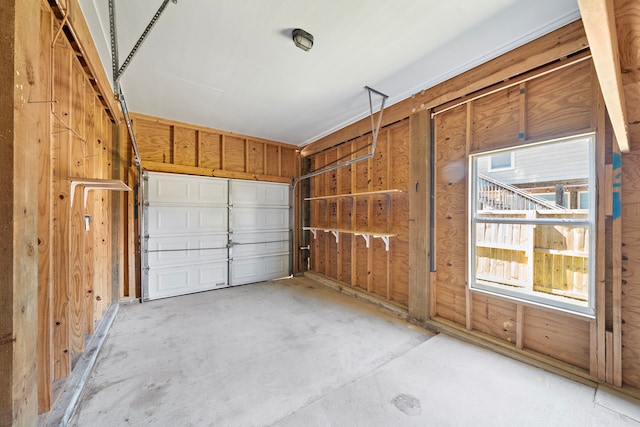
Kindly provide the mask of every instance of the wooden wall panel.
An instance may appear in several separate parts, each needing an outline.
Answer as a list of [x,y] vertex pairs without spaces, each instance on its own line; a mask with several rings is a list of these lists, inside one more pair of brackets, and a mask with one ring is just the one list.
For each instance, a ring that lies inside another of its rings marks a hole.
[[[408,197],[396,190],[407,191],[408,173],[399,169],[395,174],[394,165],[400,167],[402,160],[408,158],[409,122],[403,121],[381,131],[374,159],[365,160],[322,174],[311,179],[311,197],[354,194],[354,197],[341,197],[310,201],[310,221],[313,226],[341,230],[338,244],[331,233],[318,231],[318,242],[312,245],[313,270],[339,282],[366,292],[380,299],[391,301],[404,306],[408,304]],[[326,150],[312,157],[313,170],[354,159],[367,153],[372,142],[371,136],[365,135],[357,139]],[[344,232],[345,231],[391,233],[388,252],[383,239],[370,237],[368,248],[364,237]],[[370,191],[395,190],[390,194],[368,194]],[[393,183],[402,188],[391,188]],[[393,159],[397,155],[401,160]]]
[[[69,260],[71,295],[70,305],[71,349],[74,353],[82,352],[84,348],[84,337],[88,330],[84,316],[85,308],[85,300],[83,279],[85,267],[84,250],[84,208],[80,197],[75,198],[79,200],[69,200],[70,205],[70,224],[69,228],[70,250],[70,256]],[[72,89],[71,127],[75,132],[71,133],[71,142],[69,172],[69,177],[85,177],[85,149],[86,145],[85,120],[85,100],[86,94],[84,85],[86,77],[78,61],[73,61],[71,79]]]
[[587,131],[591,128],[592,109],[595,101],[593,97],[593,78],[590,61],[583,61],[577,64],[562,70],[534,79],[527,83],[526,94],[527,104],[526,109],[527,139],[537,140],[575,134]]
[[624,384],[635,387],[640,389],[640,366],[638,362],[640,358],[640,316],[640,265],[637,261],[637,255],[640,251],[640,153],[636,150],[626,154],[622,158],[622,185],[621,189],[622,209],[622,311],[622,375]]
[[54,275],[54,378],[58,379],[69,375],[71,369],[70,356],[70,310],[69,261],[63,257],[69,253],[69,185],[67,180],[69,176],[70,134],[68,130],[70,125],[69,121],[71,109],[71,49],[60,41],[54,48],[54,98],[57,102],[53,104],[53,175],[54,197],[54,257],[60,253],[61,259],[56,264],[56,269]]
[[467,168],[466,151],[467,109],[464,105],[436,116],[435,125],[435,203],[435,263],[436,269],[435,298],[436,314],[444,318],[465,325],[465,312],[467,229]]
[[380,239],[374,238],[371,241],[369,250],[372,252],[372,262],[370,268],[370,291],[385,299],[390,299],[390,295],[388,295],[387,280],[387,252],[384,244]]
[[519,130],[519,119],[520,91],[518,87],[512,87],[507,89],[481,98],[473,102],[472,117],[471,151],[476,151],[481,149],[494,148],[498,148],[512,145],[518,140]]
[[[37,350],[38,406],[41,411],[48,411],[51,405],[51,393],[52,383],[54,379],[52,365],[53,355],[52,350],[53,298],[52,275],[54,271],[54,260],[52,254],[53,222],[52,209],[52,157],[50,105],[42,104],[47,120],[43,120],[39,128],[38,181],[38,329]],[[50,96],[48,89],[51,55],[52,27],[50,15],[43,10],[40,14],[40,57],[41,65],[37,70],[36,78],[44,86],[40,96],[46,97]]]
[[217,169],[222,169],[221,158],[221,147],[222,135],[210,132],[202,131],[201,130],[200,135],[201,144],[200,149],[200,166],[204,168]]
[[[30,116],[37,121],[38,137],[27,140],[39,141],[40,149],[29,156],[30,165],[39,165],[38,178],[38,342],[37,346],[38,370],[31,368],[33,378],[16,371],[13,378],[22,378],[25,382],[16,387],[27,387],[27,382],[33,382],[35,388],[37,373],[38,407],[40,412],[48,411],[52,402],[53,381],[70,375],[72,354],[83,351],[86,334],[92,333],[94,324],[111,302],[112,271],[124,268],[111,262],[112,244],[111,234],[113,219],[117,217],[109,203],[97,203],[96,190],[90,193],[85,207],[82,187],[77,188],[73,200],[70,193],[73,178],[113,178],[114,159],[119,161],[119,153],[113,153],[113,118],[118,116],[115,109],[104,110],[115,105],[110,93],[97,93],[96,88],[109,87],[108,82],[98,81],[92,70],[102,70],[101,63],[96,69],[87,56],[97,53],[88,36],[81,14],[73,14],[65,24],[65,31],[60,31],[59,11],[55,2],[24,2],[24,6],[35,7],[29,19],[39,23],[39,28],[29,32],[31,38],[40,39],[33,45],[25,44],[22,50],[39,55],[40,61],[31,61],[34,68],[23,75],[34,80],[28,96]],[[98,286],[107,297],[98,312],[94,313],[92,292]],[[85,231],[84,214],[92,216],[90,232]],[[25,305],[24,311],[35,312]],[[24,170],[33,176],[33,170]],[[28,136],[20,134],[26,141]],[[54,33],[58,38],[53,42]]]
[[[265,145],[264,143],[251,140],[247,141],[247,156],[248,154],[247,163],[247,172],[261,174],[266,174],[265,167]],[[276,172],[274,175],[278,175]]]
[[139,120],[134,120],[134,129],[141,157],[145,160],[161,163],[173,163],[172,150],[172,127],[166,124],[155,122]]
[[297,150],[293,148],[287,148],[281,146],[280,149],[281,154],[280,157],[280,171],[279,176],[286,177],[293,177],[297,176],[297,166],[296,166],[299,162],[299,155]]
[[526,308],[524,315],[524,347],[584,369],[588,371],[590,364],[590,322],[583,319],[564,314],[560,312],[540,309]]
[[214,129],[139,114],[131,113],[142,162],[143,169],[149,171],[175,173],[272,182],[291,183],[293,178],[297,176],[300,162],[297,147],[273,141],[250,137]]
[[[582,133],[595,129],[592,123],[597,110],[591,65],[588,61],[582,61],[538,77],[532,77],[524,83],[494,90],[489,94],[443,110],[435,116],[436,169],[435,174],[435,238],[436,282],[434,291],[436,316],[452,321],[469,330],[474,330],[513,344],[515,348],[535,351],[587,370],[593,363],[591,348],[592,321],[586,318],[528,305],[520,307],[508,299],[483,295],[467,288],[467,203],[468,198],[467,179],[469,152],[482,152],[519,145],[528,142]],[[523,259],[505,258],[512,268],[509,274],[527,275],[527,268],[512,269],[520,263],[524,267]],[[496,270],[487,272],[499,276],[500,263],[495,263]],[[576,267],[573,261],[569,260],[563,264],[569,269]],[[564,282],[568,280],[557,268],[558,276]],[[490,258],[500,258],[501,248]],[[552,229],[557,235],[563,230],[556,228]],[[538,235],[547,229],[538,227]],[[477,256],[482,257],[484,252],[479,251]],[[480,258],[479,269],[484,268]]]
[[[264,167],[266,169],[264,173],[268,175],[274,175],[281,176],[281,164],[280,166],[281,156],[280,152],[282,147],[267,144],[265,147],[265,163]],[[287,152],[287,156],[291,156],[291,152]],[[288,169],[289,172],[293,172],[292,171]]]
[[517,327],[517,308],[516,303],[508,300],[492,297],[480,294],[472,294],[473,301],[472,306],[472,322],[474,329],[485,333],[491,336],[499,338],[510,343],[516,344],[517,335],[516,331]]
[[242,172],[246,170],[246,160],[245,141],[239,137],[225,136],[224,151],[224,169],[226,170]]
[[193,166],[197,166],[197,146],[198,138],[197,131],[195,130],[179,126],[173,126],[173,142],[172,146],[173,152],[173,163],[178,165]]

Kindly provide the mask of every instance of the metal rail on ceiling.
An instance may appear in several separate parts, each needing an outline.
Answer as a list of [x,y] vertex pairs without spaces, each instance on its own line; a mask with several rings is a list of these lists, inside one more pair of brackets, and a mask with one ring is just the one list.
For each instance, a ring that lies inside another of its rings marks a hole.
[[[372,137],[371,151],[368,153],[353,159],[316,170],[296,178],[292,184],[292,189],[294,190],[299,182],[303,180],[329,172],[368,159],[373,158],[375,152],[377,140],[382,120],[385,104],[389,96],[368,86],[364,86],[368,93],[372,131]],[[381,104],[379,112],[377,125],[375,124],[373,106],[372,94],[376,94],[382,98]]]

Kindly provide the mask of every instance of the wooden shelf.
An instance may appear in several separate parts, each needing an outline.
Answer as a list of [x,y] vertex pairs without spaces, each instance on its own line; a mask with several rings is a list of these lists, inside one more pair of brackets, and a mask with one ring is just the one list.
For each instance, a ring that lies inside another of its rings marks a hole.
[[370,246],[370,241],[371,237],[376,238],[380,238],[385,244],[385,248],[388,252],[390,243],[389,238],[397,235],[398,234],[387,233],[383,233],[371,231],[362,231],[342,229],[336,229],[321,227],[304,227],[301,229],[311,231],[315,239],[317,236],[317,231],[321,230],[325,232],[330,232],[335,238],[337,244],[339,241],[339,234],[352,234],[356,236],[362,236],[366,243],[366,247],[369,248]]
[[589,253],[580,251],[562,250],[535,247],[533,252],[544,253],[554,255],[558,255],[574,257],[589,258]]
[[388,190],[382,190],[367,192],[346,194],[342,194],[326,196],[313,197],[305,198],[304,201],[319,200],[323,200],[343,198],[351,198],[363,196],[367,196],[382,195],[389,196],[391,195],[405,193],[405,190],[395,189],[390,189]]

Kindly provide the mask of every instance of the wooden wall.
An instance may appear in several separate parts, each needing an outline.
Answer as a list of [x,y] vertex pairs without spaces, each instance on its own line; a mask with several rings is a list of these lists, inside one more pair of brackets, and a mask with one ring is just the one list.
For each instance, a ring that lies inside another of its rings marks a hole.
[[[620,157],[605,110],[580,20],[386,109],[382,124],[410,135],[409,139],[391,137],[391,150],[383,144],[376,158],[392,158],[351,167],[356,175],[351,184],[350,169],[311,180],[312,196],[328,196],[377,188],[394,188],[392,183],[375,181],[391,169],[392,175],[411,178],[398,184],[408,193],[398,198],[388,224],[392,230],[412,230],[408,237],[409,266],[402,265],[403,256],[394,254],[395,237],[391,239],[391,273],[393,288],[410,289],[397,300],[381,291],[385,283],[380,266],[388,265],[375,247],[368,253],[361,248],[360,237],[341,236],[339,245],[331,234],[319,231],[315,242],[311,236],[311,270],[381,298],[388,298],[408,308],[408,316],[438,331],[443,331],[484,344],[510,355],[614,386],[637,395],[640,387],[640,368],[636,363],[640,350],[640,316],[640,284],[633,260],[638,256],[638,214],[640,179],[640,157],[632,153]],[[468,160],[470,154],[594,131],[597,142],[597,249],[589,260],[596,264],[596,316],[591,318],[470,291],[467,285],[468,219]],[[377,216],[375,197],[354,202],[354,213],[349,198],[331,202],[310,201],[311,226],[368,228],[382,225]],[[302,149],[303,159],[311,159],[311,171],[342,157],[344,153],[367,143],[368,120],[362,120]],[[395,276],[396,262],[409,271],[409,276]],[[430,220],[429,186],[434,186],[433,216]],[[431,250],[429,241],[433,242],[434,268],[429,274]],[[434,224],[432,237],[429,225],[432,219]],[[429,140],[433,128],[433,148]]]
[[132,114],[133,125],[144,170],[160,172],[170,172],[219,177],[289,183],[298,174],[298,151],[296,146],[218,130],[137,114]]
[[[470,291],[467,286],[468,198],[468,164],[469,154],[507,147],[512,147],[537,141],[598,131],[597,142],[600,147],[604,147],[604,129],[599,129],[598,117],[605,113],[598,109],[599,95],[596,77],[590,60],[583,60],[572,65],[469,101],[436,115],[434,120],[435,136],[435,279],[431,284],[434,298],[432,318],[446,320],[465,327],[468,331],[478,331],[507,342],[522,350],[533,350],[583,369],[587,372],[597,365],[597,338],[592,338],[591,332],[602,319],[591,319]],[[591,263],[599,256],[605,256],[603,252],[591,255]],[[598,176],[598,182],[604,182],[604,176]],[[605,303],[602,298],[597,301],[598,306]],[[599,198],[604,198],[607,193],[602,192]],[[605,295],[598,292],[596,299]],[[598,161],[604,163],[604,158],[599,157]]]
[[3,2],[0,17],[0,100],[0,230],[0,345],[0,425],[37,425],[37,404],[36,359],[38,311],[37,276],[38,248],[37,233],[38,229],[37,166],[34,161],[37,156],[40,124],[47,118],[44,106],[28,102],[43,95],[45,87],[38,78],[41,67],[39,55],[39,1],[29,0]]
[[[43,66],[38,71],[38,77],[46,89],[40,98],[34,101],[45,108],[47,120],[41,124],[38,160],[32,166],[38,173],[39,210],[38,255],[38,391],[39,412],[47,412],[54,400],[52,382],[69,377],[74,359],[83,352],[87,336],[91,335],[107,309],[118,297],[119,290],[114,294],[113,289],[121,286],[118,271],[124,270],[124,238],[120,216],[125,198],[105,190],[89,190],[85,206],[82,186],[76,188],[75,195],[71,197],[71,183],[85,178],[102,180],[119,179],[120,147],[117,126],[113,119],[114,108],[100,90],[96,77],[88,63],[93,53],[94,66],[98,55],[86,47],[92,47],[90,40],[81,36],[88,33],[83,21],[67,20],[63,31],[59,31],[66,8],[43,6],[40,16],[40,42],[38,49]],[[85,230],[85,214],[91,217],[89,230]]]
[[[406,166],[409,156],[409,120],[405,120],[380,130],[374,157],[310,179],[310,197],[308,201],[310,212],[309,226],[317,229],[315,238],[310,237],[310,258],[312,270],[334,280],[406,308],[408,304],[409,223],[408,218],[408,189],[409,172]],[[369,152],[372,141],[371,135],[366,135],[311,156],[312,170],[318,170],[322,167],[358,157]],[[356,232],[376,234],[390,234],[388,252],[384,240],[371,236],[368,248],[364,237],[354,234]]]

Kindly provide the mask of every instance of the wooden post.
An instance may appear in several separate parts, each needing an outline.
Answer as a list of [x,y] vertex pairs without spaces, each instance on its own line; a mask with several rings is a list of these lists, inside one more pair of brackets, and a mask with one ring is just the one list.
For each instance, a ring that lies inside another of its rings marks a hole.
[[0,51],[4,53],[0,65],[0,203],[0,215],[5,226],[0,227],[0,269],[3,273],[0,278],[0,425],[38,425],[37,352],[38,316],[38,174],[34,170],[38,157],[38,142],[41,125],[46,127],[48,104],[29,103],[37,97],[46,96],[40,70],[40,0],[16,0],[4,2],[0,16]]
[[430,196],[429,192],[430,184],[429,172],[430,168],[430,145],[431,123],[429,111],[421,111],[410,116],[410,149],[409,208],[409,316],[417,320],[424,321],[435,314],[430,312],[429,279],[430,215]]
[[[51,121],[44,119],[40,125],[38,200],[39,207],[38,230],[38,395],[38,406],[39,412],[49,411],[51,406],[51,388],[53,380],[52,327],[53,323],[52,310],[52,273],[54,268],[51,247],[53,232],[51,189],[52,178],[51,157]],[[50,14],[46,12],[41,12],[40,36],[41,62],[38,72],[38,81],[47,81],[49,77],[49,67],[51,59],[51,21]],[[44,99],[50,95],[45,87],[38,91],[38,97]],[[44,102],[41,107],[50,118],[49,112],[50,106]]]

